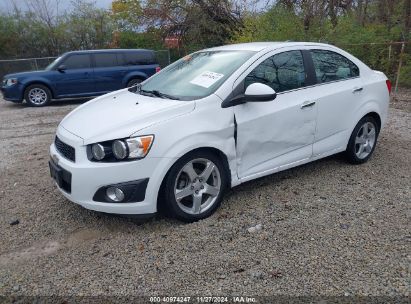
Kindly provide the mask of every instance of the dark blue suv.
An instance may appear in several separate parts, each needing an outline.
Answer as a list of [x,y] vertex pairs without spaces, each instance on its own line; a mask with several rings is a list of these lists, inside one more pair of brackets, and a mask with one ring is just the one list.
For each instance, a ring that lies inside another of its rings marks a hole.
[[108,50],[78,51],[66,53],[59,57],[44,70],[9,74],[4,77],[1,89],[4,99],[13,102],[21,102],[25,99],[28,105],[39,107],[46,105],[53,99],[88,97],[98,96],[112,91],[132,86],[143,81],[160,70],[154,51],[141,49],[131,50],[110,49]]

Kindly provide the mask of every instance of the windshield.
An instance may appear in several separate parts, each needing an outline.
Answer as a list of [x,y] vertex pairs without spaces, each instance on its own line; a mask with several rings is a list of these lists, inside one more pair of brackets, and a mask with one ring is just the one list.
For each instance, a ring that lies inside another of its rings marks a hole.
[[256,52],[248,51],[205,51],[195,53],[187,56],[179,60],[165,69],[160,73],[155,75],[146,81],[140,88],[141,93],[155,92],[157,96],[173,97],[174,99],[189,100],[199,99],[207,96],[216,91],[221,84],[236,70]]
[[59,63],[61,60],[62,56],[61,56],[56,59],[45,68],[45,70],[49,71],[52,70],[57,67]]

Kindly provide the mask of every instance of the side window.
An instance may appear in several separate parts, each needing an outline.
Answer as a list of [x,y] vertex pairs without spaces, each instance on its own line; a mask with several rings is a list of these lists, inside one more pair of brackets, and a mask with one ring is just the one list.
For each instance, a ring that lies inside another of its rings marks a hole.
[[327,82],[341,80],[359,76],[359,69],[355,64],[345,57],[337,53],[331,51],[323,50],[310,50],[311,54],[314,65],[317,81],[319,83],[325,83]]
[[141,51],[137,52],[129,52],[124,54],[125,60],[125,64],[128,65],[141,65],[154,64],[156,61],[154,54],[154,52],[144,51]]
[[252,83],[263,83],[273,88],[277,93],[303,87],[306,85],[306,74],[304,68],[303,57],[300,51],[289,51],[287,52],[279,53],[265,60],[252,71],[245,79],[245,89]]
[[147,64],[147,57],[145,52],[132,52],[128,53],[125,53],[126,66],[127,65],[142,65]]
[[97,53],[95,54],[94,55],[95,63],[95,67],[98,68],[107,67],[111,67],[118,66],[117,59],[117,57],[115,53]]
[[89,68],[91,67],[90,62],[90,56],[87,54],[78,54],[76,55],[70,55],[63,63],[66,67],[68,69],[82,69]]

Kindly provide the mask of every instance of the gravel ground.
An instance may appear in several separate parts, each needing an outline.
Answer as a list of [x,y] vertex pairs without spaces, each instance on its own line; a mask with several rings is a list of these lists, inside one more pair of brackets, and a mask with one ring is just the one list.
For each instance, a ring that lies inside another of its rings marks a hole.
[[[56,189],[49,177],[48,166],[48,149],[59,121],[80,103],[62,103],[42,109],[29,108],[0,100],[0,205],[0,295],[167,295],[171,296],[194,295],[317,295],[330,296],[353,295],[410,295],[410,247],[411,113],[411,93],[403,90],[391,105],[389,122],[380,137],[378,146],[372,159],[362,166],[348,165],[341,156],[335,156],[241,185],[229,192],[221,208],[210,218],[190,225],[159,217],[145,222],[101,214],[84,209],[64,199]],[[262,223],[262,229],[249,233],[248,228]]]

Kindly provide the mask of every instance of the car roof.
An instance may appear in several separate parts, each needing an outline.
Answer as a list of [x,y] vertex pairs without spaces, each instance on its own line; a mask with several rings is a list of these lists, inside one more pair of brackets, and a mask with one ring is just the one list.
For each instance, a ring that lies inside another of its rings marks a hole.
[[93,53],[112,52],[154,52],[153,50],[145,49],[100,49],[96,50],[84,50],[72,51],[66,52],[66,54],[70,54],[77,53],[75,54],[88,53]]
[[257,42],[245,43],[226,45],[207,49],[207,51],[224,51],[228,50],[235,51],[253,51],[257,52],[268,49],[268,50],[272,50],[284,47],[301,46],[330,46],[329,44],[310,42],[294,42],[287,41],[283,42]]

